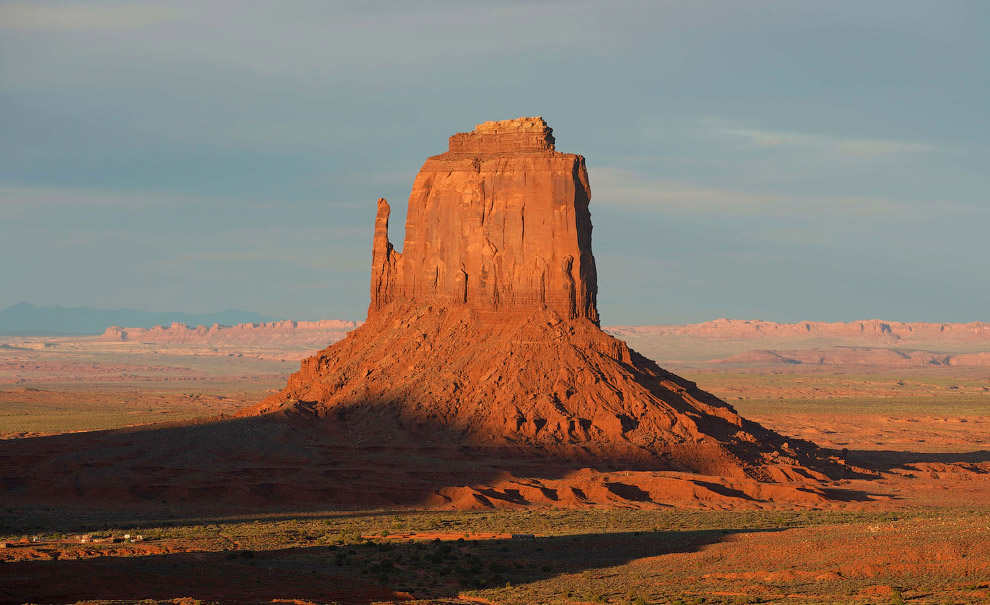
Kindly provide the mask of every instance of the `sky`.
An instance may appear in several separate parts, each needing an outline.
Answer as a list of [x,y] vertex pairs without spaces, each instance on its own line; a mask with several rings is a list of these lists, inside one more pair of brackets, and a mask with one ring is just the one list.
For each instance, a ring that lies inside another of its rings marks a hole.
[[25,300],[35,304],[195,312],[241,308],[284,319],[365,318],[376,198],[387,197],[393,205],[391,239],[401,248],[405,209],[413,179],[426,157],[446,151],[447,137],[483,121],[540,115],[553,127],[558,150],[586,156],[592,192],[593,245],[599,272],[599,305],[604,325],[702,322],[720,317],[782,321],[879,319],[939,322],[990,321],[990,119],[990,3],[980,0],[731,1],[321,2],[159,2],[0,2],[0,308]]

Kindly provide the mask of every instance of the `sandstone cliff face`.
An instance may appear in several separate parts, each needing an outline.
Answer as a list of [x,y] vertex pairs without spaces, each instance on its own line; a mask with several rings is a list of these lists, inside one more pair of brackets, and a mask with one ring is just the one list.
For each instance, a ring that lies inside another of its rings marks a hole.
[[476,309],[502,312],[539,307],[549,307],[569,319],[583,317],[597,323],[597,277],[591,248],[590,191],[584,157],[556,152],[551,130],[540,117],[479,124],[474,132],[451,136],[448,152],[428,159],[415,179],[410,197],[403,252],[396,253],[388,237],[389,204],[379,199],[374,242],[370,316],[395,301],[469,305]]
[[480,124],[474,132],[451,136],[449,152],[427,159],[411,192],[403,253],[396,253],[388,238],[389,204],[379,199],[372,256],[371,302],[367,322],[340,342],[305,360],[287,386],[242,415],[281,413],[322,418],[359,442],[382,440],[384,448],[405,441],[407,446],[426,450],[440,444],[458,447],[463,457],[482,450],[485,460],[506,452],[536,460],[577,460],[595,468],[661,469],[765,480],[822,479],[821,471],[836,467],[821,450],[806,442],[789,440],[739,416],[731,406],[638,354],[598,328],[597,279],[591,247],[590,190],[583,157],[556,152],[551,132],[541,117]]

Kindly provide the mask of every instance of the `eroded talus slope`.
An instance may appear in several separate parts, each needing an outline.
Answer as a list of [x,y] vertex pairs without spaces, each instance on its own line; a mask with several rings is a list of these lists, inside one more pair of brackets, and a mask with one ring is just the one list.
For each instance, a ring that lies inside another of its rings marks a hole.
[[605,334],[589,321],[568,321],[548,310],[501,316],[465,308],[395,305],[376,315],[344,340],[303,361],[301,370],[292,376],[287,387],[242,414],[251,415],[282,411],[302,412],[352,427],[357,435],[439,435],[457,445],[504,448],[612,468],[685,470],[714,475],[775,479],[821,475],[808,469],[828,467],[827,458],[809,444],[785,438],[739,416],[731,406],[629,349],[623,342]]

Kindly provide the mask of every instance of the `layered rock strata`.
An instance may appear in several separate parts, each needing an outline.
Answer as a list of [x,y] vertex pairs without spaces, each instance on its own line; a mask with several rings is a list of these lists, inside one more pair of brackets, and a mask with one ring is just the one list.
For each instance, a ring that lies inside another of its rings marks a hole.
[[597,323],[597,277],[591,248],[590,191],[584,157],[556,152],[550,128],[541,117],[483,123],[473,132],[450,136],[449,151],[427,159],[413,183],[407,218],[405,243],[401,254],[395,251],[388,237],[389,204],[379,199],[374,240],[370,316],[396,301],[434,302],[440,304],[466,304],[476,309],[504,312],[519,308],[546,307],[569,319],[583,317]]

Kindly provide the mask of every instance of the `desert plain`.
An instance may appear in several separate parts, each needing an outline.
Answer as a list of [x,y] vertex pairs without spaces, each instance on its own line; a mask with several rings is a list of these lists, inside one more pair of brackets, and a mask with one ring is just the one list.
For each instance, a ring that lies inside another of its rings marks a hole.
[[[308,475],[292,474],[293,455],[305,461],[308,447],[328,447],[317,435],[244,425],[233,437],[210,429],[284,386],[287,375],[314,349],[314,339],[330,344],[357,324],[327,326],[316,332],[289,324],[273,331],[244,325],[240,334],[190,337],[190,330],[175,325],[156,337],[121,340],[118,333],[92,337],[6,337],[0,342],[0,443],[3,477],[0,601],[15,602],[980,603],[990,599],[990,387],[986,366],[892,360],[884,352],[925,351],[943,358],[986,351],[986,341],[945,338],[916,343],[881,335],[804,334],[783,328],[778,335],[712,333],[711,326],[606,326],[607,331],[729,403],[744,416],[788,436],[841,452],[859,474],[829,483],[830,499],[753,498],[712,482],[710,489],[672,495],[670,503],[633,491],[565,506],[516,491],[517,499],[494,490],[473,505],[445,506],[392,495],[395,504],[368,495],[366,502],[308,490],[325,468]],[[282,440],[281,447],[253,447],[254,467],[270,490],[224,498],[218,485],[205,486],[193,472],[157,493],[139,475],[155,475],[138,444],[217,440],[217,452],[236,450],[240,439]],[[380,466],[376,442],[348,452],[346,469],[352,489],[380,481],[391,470]],[[50,464],[76,467],[93,487],[113,494],[94,506],[92,497],[78,497]],[[102,463],[75,453],[115,447],[124,461],[100,475],[93,466]],[[794,351],[831,351],[816,362],[793,363]],[[457,451],[439,452],[430,460],[457,469]],[[195,490],[217,490],[217,499],[196,497]],[[478,484],[492,484],[492,477],[479,469]],[[571,484],[579,484],[582,468],[571,469]],[[605,485],[623,485],[620,471]]]

